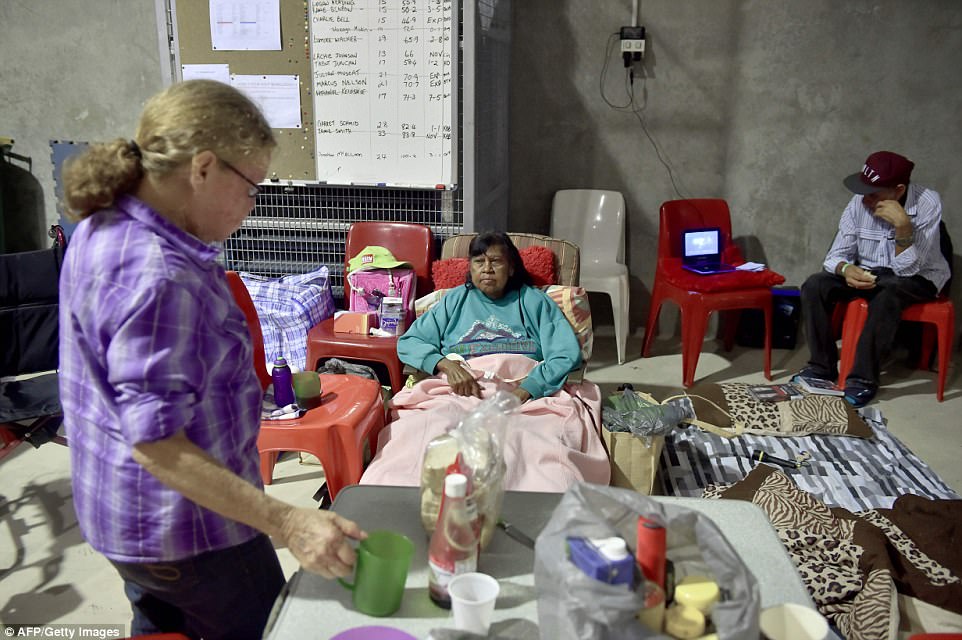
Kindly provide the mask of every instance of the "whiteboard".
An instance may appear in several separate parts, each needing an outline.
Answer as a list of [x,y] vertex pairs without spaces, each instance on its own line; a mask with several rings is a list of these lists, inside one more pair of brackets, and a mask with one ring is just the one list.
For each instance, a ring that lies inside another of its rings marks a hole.
[[331,184],[360,184],[409,187],[453,188],[457,165],[456,64],[457,23],[451,0],[310,0],[310,40],[317,180]]

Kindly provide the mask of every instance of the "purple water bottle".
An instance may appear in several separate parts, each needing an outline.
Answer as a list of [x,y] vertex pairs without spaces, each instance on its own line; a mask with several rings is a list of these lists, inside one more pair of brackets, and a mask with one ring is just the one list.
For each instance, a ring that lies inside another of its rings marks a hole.
[[283,407],[295,403],[295,397],[293,387],[292,373],[285,359],[281,356],[277,356],[272,371],[272,377],[275,403],[279,407]]

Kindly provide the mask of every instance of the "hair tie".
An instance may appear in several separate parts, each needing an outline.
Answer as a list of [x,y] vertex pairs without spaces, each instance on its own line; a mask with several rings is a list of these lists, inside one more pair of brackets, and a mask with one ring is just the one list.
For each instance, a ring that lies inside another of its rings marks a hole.
[[137,158],[142,160],[142,152],[138,144],[135,140],[131,139],[128,143],[128,147],[131,153]]

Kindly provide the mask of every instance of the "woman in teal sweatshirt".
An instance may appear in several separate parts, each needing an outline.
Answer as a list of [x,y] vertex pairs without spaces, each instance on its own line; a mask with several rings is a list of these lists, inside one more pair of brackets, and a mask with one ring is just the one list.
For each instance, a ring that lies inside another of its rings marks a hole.
[[562,387],[568,373],[581,365],[580,346],[572,328],[556,304],[543,292],[530,286],[530,276],[524,267],[517,249],[506,233],[485,231],[474,238],[469,249],[470,272],[465,285],[450,292],[425,314],[418,318],[398,342],[398,356],[404,363],[431,374],[444,373],[453,391],[459,395],[481,397],[481,388],[474,376],[458,360],[445,357],[452,353],[465,359],[492,353],[509,353],[525,355],[539,362],[513,392],[521,401],[553,395]]

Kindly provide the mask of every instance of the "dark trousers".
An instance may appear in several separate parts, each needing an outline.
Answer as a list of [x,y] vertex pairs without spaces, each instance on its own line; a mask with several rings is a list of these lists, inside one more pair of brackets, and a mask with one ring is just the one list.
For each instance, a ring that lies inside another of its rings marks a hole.
[[125,592],[133,607],[132,636],[161,633],[181,633],[195,639],[256,640],[261,638],[272,607],[285,581],[276,553],[266,535],[259,535],[250,541],[231,548],[208,552],[180,561],[147,564],[112,562],[125,582]]
[[902,311],[907,307],[915,303],[934,299],[938,293],[931,282],[920,276],[898,277],[889,269],[874,270],[877,276],[876,286],[868,290],[859,290],[848,286],[843,277],[826,272],[819,272],[809,277],[801,288],[802,311],[810,354],[809,366],[831,379],[837,376],[838,351],[832,324],[832,316],[836,304],[860,297],[868,300],[868,317],[858,342],[853,366],[848,378],[878,385],[880,364],[894,343]]

